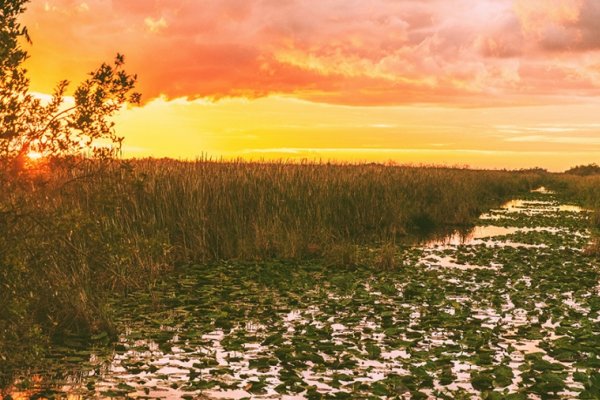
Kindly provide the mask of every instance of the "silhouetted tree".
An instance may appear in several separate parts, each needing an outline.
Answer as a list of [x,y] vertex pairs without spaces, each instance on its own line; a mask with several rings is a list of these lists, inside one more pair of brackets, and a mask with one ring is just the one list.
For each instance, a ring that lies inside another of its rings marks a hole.
[[[89,209],[74,210],[71,204],[62,205],[53,195],[65,189],[66,183],[85,176],[104,178],[95,161],[86,164],[93,173],[81,175],[73,170],[80,159],[109,159],[120,151],[122,139],[116,134],[111,117],[126,103],[139,103],[140,95],[133,91],[137,77],[123,71],[124,57],[118,53],[113,63],[100,65],[74,91],[72,101],[66,97],[69,81],[60,81],[49,101],[44,101],[30,92],[30,84],[24,64],[29,55],[23,47],[31,42],[27,29],[18,21],[29,0],[0,0],[0,390],[3,382],[10,382],[10,376],[3,375],[3,366],[20,365],[27,357],[35,359],[35,352],[12,351],[12,343],[30,344],[44,332],[61,329],[88,331],[107,329],[108,322],[102,311],[102,301],[94,289],[97,280],[93,267],[109,263],[112,250],[123,244],[117,240],[107,240],[106,229]],[[45,175],[41,182],[23,166],[30,152],[38,152],[62,167]],[[73,245],[73,237],[84,236],[95,242],[87,247]],[[64,285],[77,292],[76,297],[58,289]],[[112,187],[107,187],[100,194],[110,196]],[[93,184],[103,181],[97,178]]]
[[29,0],[0,0],[0,159],[6,172],[7,168],[20,168],[27,154],[35,151],[49,157],[75,155],[85,151],[95,157],[109,157],[115,155],[120,149],[122,138],[116,135],[113,122],[109,118],[127,102],[138,104],[141,96],[133,91],[137,77],[123,71],[124,57],[118,53],[113,64],[104,64],[90,73],[88,78],[78,86],[74,93],[74,104],[66,104],[65,97],[69,82],[65,80],[58,83],[51,100],[45,104],[37,97],[30,93],[30,82],[23,64],[28,56],[21,43],[31,43],[27,28],[19,23],[18,18],[24,11]]

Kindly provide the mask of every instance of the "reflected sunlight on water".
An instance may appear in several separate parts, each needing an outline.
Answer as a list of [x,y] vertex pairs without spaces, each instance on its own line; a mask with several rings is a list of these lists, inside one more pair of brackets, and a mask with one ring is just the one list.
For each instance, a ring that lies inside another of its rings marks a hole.
[[[429,248],[440,246],[449,246],[470,245],[475,244],[481,239],[492,238],[519,233],[519,232],[544,231],[556,232],[556,229],[551,227],[544,227],[526,228],[513,226],[509,227],[490,225],[478,225],[468,231],[456,231],[448,235],[424,242],[423,246]],[[489,212],[481,216],[481,220],[490,221],[506,218],[511,218],[509,214],[521,213],[531,215],[558,212],[572,212],[577,213],[588,212],[583,208],[576,205],[559,203],[553,200],[537,200],[515,199],[507,202],[498,209]],[[543,187],[531,191],[535,193],[551,195],[555,193]]]
[[[43,377],[39,375],[34,375],[29,378],[28,383],[22,382],[18,382],[13,386],[4,391],[0,391],[0,395],[3,399],[22,400],[53,398],[58,398],[66,400],[82,400],[84,399],[83,395],[71,392],[72,386],[66,385],[57,391],[61,392],[59,397],[54,393],[49,392],[46,396],[40,394],[40,389],[45,388],[46,384]],[[28,386],[27,389],[18,388],[21,386]]]
[[569,204],[561,204],[551,201],[537,201],[518,199],[516,200],[512,200],[503,205],[502,209],[508,212],[533,212],[537,213],[548,212],[585,212],[586,210],[580,206]]
[[547,187],[542,186],[541,188],[535,189],[531,191],[532,193],[549,194],[555,194],[555,192],[546,188]]
[[523,230],[515,227],[507,227],[493,226],[489,226],[477,226],[468,232],[457,232],[449,236],[439,239],[432,240],[425,243],[425,247],[434,247],[440,245],[464,245],[471,244],[478,239],[501,236],[513,234]]

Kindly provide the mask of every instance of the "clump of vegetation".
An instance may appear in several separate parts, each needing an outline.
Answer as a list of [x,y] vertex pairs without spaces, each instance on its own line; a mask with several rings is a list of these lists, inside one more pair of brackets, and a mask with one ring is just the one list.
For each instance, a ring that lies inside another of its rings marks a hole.
[[[127,229],[149,235],[162,231],[168,238],[176,261],[196,261],[220,259],[301,258],[315,252],[316,244],[323,249],[336,245],[380,242],[421,232],[422,225],[416,222],[426,218],[432,227],[468,225],[484,210],[515,194],[530,190],[540,178],[536,175],[435,168],[386,167],[379,165],[343,165],[274,163],[268,164],[237,162],[224,163],[201,160],[194,162],[181,162],[170,160],[144,160],[130,163],[132,170],[131,179],[138,184],[133,192],[128,181],[112,185],[129,194],[129,200],[120,206],[114,215]],[[81,193],[65,200],[76,202],[96,188],[80,186]]]
[[600,256],[600,239],[596,238],[584,249],[584,254],[588,256],[592,256],[596,257]]
[[594,163],[586,165],[580,165],[569,169],[569,170],[565,171],[565,174],[583,176],[600,175],[600,166]]
[[330,244],[324,253],[324,262],[331,267],[354,267],[358,265],[360,256],[359,253],[359,247],[351,243],[340,243],[336,244]]
[[381,269],[388,271],[393,270],[401,266],[401,261],[399,261],[397,256],[398,250],[398,246],[393,243],[386,243],[379,249],[376,261],[376,266]]
[[570,201],[578,203],[590,210],[588,221],[594,238],[584,252],[589,256],[596,256],[600,254],[600,174],[570,172],[580,170],[583,168],[587,171],[592,171],[596,168],[600,168],[594,164],[588,166],[572,168],[564,174],[552,176],[552,186],[559,189],[563,196]]

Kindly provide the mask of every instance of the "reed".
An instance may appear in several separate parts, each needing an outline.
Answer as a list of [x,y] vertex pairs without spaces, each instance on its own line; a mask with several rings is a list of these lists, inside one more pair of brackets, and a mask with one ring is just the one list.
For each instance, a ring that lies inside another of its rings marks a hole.
[[[204,261],[216,259],[261,259],[275,257],[293,258],[304,257],[327,244],[377,242],[442,226],[467,225],[484,210],[512,195],[531,189],[536,183],[537,176],[516,173],[437,168],[414,168],[373,165],[355,165],[219,162],[202,160],[195,162],[181,162],[170,160],[143,160],[130,163],[131,172],[127,179],[120,178],[108,184],[122,198],[111,212],[117,226],[130,237],[154,237],[158,232],[166,240],[165,247],[171,250],[172,261]],[[60,200],[75,208],[85,208],[97,214],[106,214],[102,201],[104,194],[98,192],[94,181],[76,187],[73,193]]]
[[439,227],[468,225],[483,211],[513,196],[530,190],[539,184],[543,176],[535,173],[399,166],[293,163],[221,162],[202,160],[191,162],[148,159],[111,164],[98,173],[98,167],[92,164],[77,170],[49,167],[21,190],[17,201],[15,192],[2,194],[2,205],[19,203],[22,215],[10,217],[7,211],[0,222],[4,240],[0,245],[0,300],[4,306],[0,311],[0,330],[3,337],[18,339],[39,331],[61,333],[67,331],[85,332],[110,331],[111,327],[107,298],[141,286],[149,288],[175,265],[209,262],[220,259],[261,260],[277,258],[294,259],[321,257],[332,264],[356,264],[356,245],[382,246],[381,266],[393,268],[394,249],[388,245]]
[[580,166],[567,171],[568,173],[558,175],[553,178],[554,184],[568,200],[576,202],[582,205],[592,211],[589,220],[592,233],[592,241],[585,251],[588,256],[600,257],[600,175],[596,174],[588,175],[580,171],[597,172],[597,166],[593,164],[590,166]]

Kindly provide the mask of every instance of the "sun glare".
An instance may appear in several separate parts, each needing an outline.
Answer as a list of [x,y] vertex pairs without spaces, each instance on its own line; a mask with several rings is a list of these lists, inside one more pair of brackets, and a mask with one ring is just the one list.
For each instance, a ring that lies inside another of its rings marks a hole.
[[39,152],[33,151],[32,151],[28,153],[27,156],[30,160],[35,161],[40,160],[42,157],[43,159],[43,154]]

